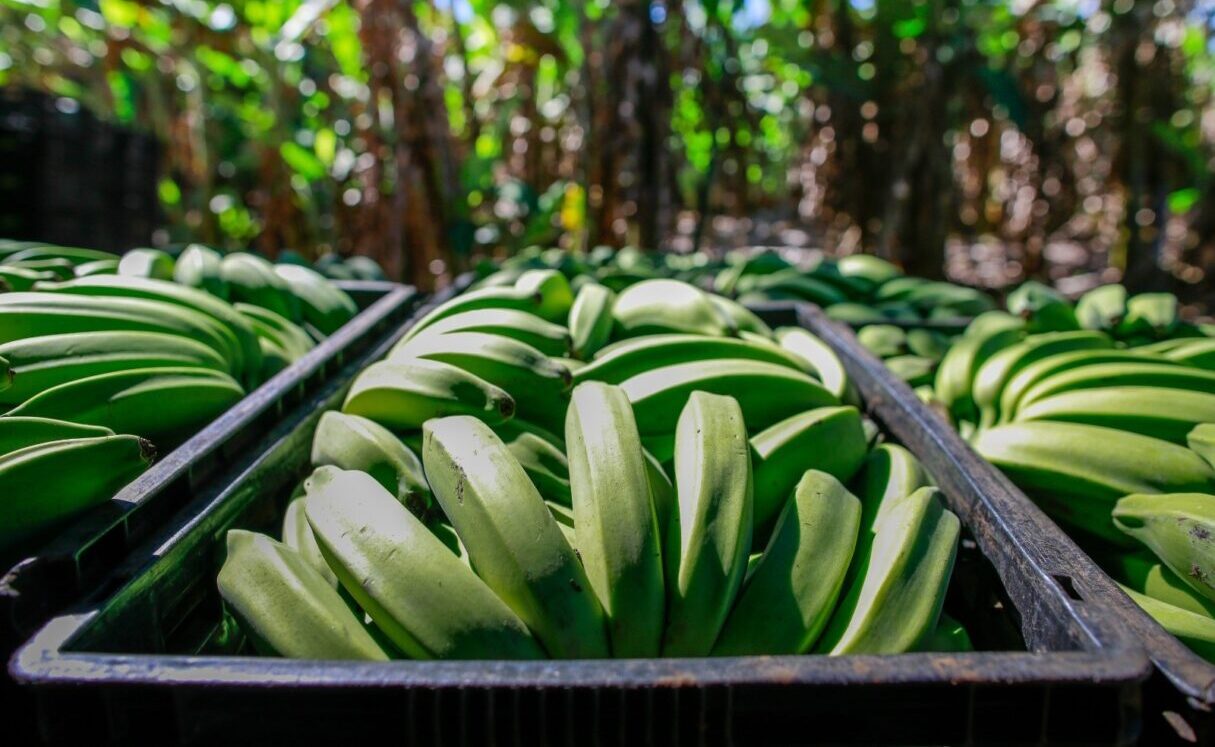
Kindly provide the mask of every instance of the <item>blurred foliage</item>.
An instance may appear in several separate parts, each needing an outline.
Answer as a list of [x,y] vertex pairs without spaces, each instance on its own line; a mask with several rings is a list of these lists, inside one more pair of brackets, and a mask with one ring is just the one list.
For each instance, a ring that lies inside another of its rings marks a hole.
[[[759,0],[642,1],[336,0],[0,0],[0,85],[31,87],[80,102],[105,118],[156,133],[166,149],[159,189],[171,242],[193,237],[225,246],[371,253],[396,274],[421,282],[471,266],[476,257],[542,243],[575,247],[632,244],[685,251],[712,243],[810,243],[841,253],[872,250],[916,272],[999,286],[1023,276],[1112,279],[1125,273],[1132,285],[1172,288],[1200,283],[1215,266],[1215,40],[1215,1]],[[722,237],[718,218],[733,218],[734,235]]]

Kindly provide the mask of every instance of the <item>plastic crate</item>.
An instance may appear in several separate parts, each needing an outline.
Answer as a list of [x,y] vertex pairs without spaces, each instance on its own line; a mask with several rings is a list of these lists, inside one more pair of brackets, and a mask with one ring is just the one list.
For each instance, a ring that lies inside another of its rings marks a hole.
[[31,556],[20,561],[0,579],[0,652],[6,656],[50,617],[101,581],[129,551],[162,525],[219,472],[242,458],[255,443],[291,412],[408,317],[415,297],[413,289],[393,283],[339,283],[362,309],[356,317],[298,361],[269,380],[183,444],[158,460],[150,469],[118,493],[110,502],[91,510]]
[[[573,744],[740,744],[784,742],[941,744],[1004,743],[1129,744],[1140,730],[1140,684],[1151,668],[1134,636],[1085,599],[1090,579],[1076,571],[1075,548],[1032,505],[1000,491],[1000,484],[970,475],[966,455],[949,454],[953,429],[923,412],[923,406],[842,328],[801,307],[767,316],[775,324],[796,320],[816,328],[839,351],[879,425],[914,451],[936,477],[966,531],[946,608],[964,621],[980,646],[1022,648],[959,654],[918,653],[893,656],[807,656],[540,662],[320,662],[244,656],[220,635],[221,606],[215,583],[228,528],[275,530],[292,487],[307,473],[310,441],[321,412],[338,404],[363,361],[355,361],[265,438],[251,458],[212,482],[171,526],[131,554],[109,579],[106,590],[49,623],[12,659],[11,673],[37,695],[40,730],[50,740],[178,743],[354,740],[389,734],[413,744]],[[362,359],[369,360],[388,349],[403,329]]]

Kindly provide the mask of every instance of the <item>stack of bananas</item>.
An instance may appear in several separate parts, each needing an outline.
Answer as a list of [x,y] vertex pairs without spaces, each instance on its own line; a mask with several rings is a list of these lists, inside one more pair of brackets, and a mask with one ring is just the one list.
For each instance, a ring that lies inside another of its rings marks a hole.
[[1122,285],[1106,285],[1087,293],[1074,306],[1051,288],[1029,282],[1008,296],[1008,312],[992,311],[977,317],[944,357],[935,380],[934,395],[983,457],[995,464],[1094,555],[1151,615],[1205,656],[1215,661],[1215,595],[1206,576],[1212,551],[1210,527],[1215,520],[1215,472],[1208,460],[1215,455],[1208,446],[1215,418],[1215,340],[1204,336],[1211,328],[1182,322],[1174,296],[1154,293],[1129,297]]
[[348,296],[309,268],[273,265],[249,254],[221,255],[202,246],[190,246],[177,259],[154,249],[134,249],[121,257],[86,249],[0,241],[0,313],[0,496],[0,553],[39,538],[85,508],[105,500],[149,466],[154,444],[162,451],[174,447],[229,408],[254,387],[301,356],[357,312]]
[[861,417],[841,363],[822,342],[802,329],[771,329],[743,307],[676,280],[646,279],[617,293],[601,283],[582,283],[576,294],[559,270],[520,273],[513,284],[475,289],[424,314],[386,358],[354,379],[341,411],[324,413],[314,435],[311,473],[288,504],[279,540],[241,529],[230,530],[218,587],[232,615],[259,651],[291,657],[333,659],[525,659],[888,652],[968,648],[966,631],[941,613],[961,530],[912,454],[893,443],[870,447],[877,431]]

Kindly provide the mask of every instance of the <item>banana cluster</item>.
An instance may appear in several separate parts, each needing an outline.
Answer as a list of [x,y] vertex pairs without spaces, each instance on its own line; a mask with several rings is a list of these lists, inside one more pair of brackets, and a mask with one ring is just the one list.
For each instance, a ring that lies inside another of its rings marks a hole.
[[679,281],[653,277],[616,289],[589,280],[572,286],[558,270],[527,270],[508,283],[484,285],[433,309],[420,318],[384,360],[371,365],[353,381],[341,411],[323,414],[313,440],[313,471],[289,502],[279,539],[234,529],[217,583],[228,608],[255,647],[266,653],[305,658],[530,659],[825,653],[837,654],[969,649],[966,631],[942,613],[961,530],[915,457],[897,444],[872,445],[874,430],[856,409],[856,395],[835,353],[802,328],[772,330],[742,306]]
[[1004,472],[1085,547],[1147,612],[1199,653],[1215,662],[1215,591],[1211,584],[1211,532],[1215,530],[1215,451],[1215,355],[1215,339],[1206,336],[1211,328],[1184,322],[1172,295],[1151,293],[1129,297],[1122,285],[1108,285],[1092,290],[1073,305],[1054,290],[1032,281],[1015,290],[1007,299],[1008,312],[992,311],[977,317],[942,360],[932,393],[980,453]]
[[106,499],[149,466],[154,444],[162,451],[173,448],[236,403],[248,391],[301,356],[351,318],[357,310],[348,295],[307,267],[275,265],[252,255],[237,253],[225,257],[199,244],[188,247],[176,258],[154,249],[135,249],[120,257],[95,250],[0,241],[0,355],[0,427],[11,434],[0,441],[0,554],[41,537],[77,513]]

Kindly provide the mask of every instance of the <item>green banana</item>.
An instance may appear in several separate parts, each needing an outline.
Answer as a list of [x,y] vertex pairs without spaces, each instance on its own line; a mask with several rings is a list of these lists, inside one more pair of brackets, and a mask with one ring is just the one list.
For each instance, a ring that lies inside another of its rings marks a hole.
[[720,314],[727,318],[729,326],[740,334],[744,332],[770,340],[772,336],[772,329],[757,315],[743,305],[731,299],[710,293],[709,298]]
[[487,586],[424,525],[375,480],[365,473],[323,466],[306,481],[305,512],[321,552],[335,572],[342,585],[399,649],[414,659],[539,659],[545,656],[520,619]]
[[392,351],[389,361],[399,361],[412,358],[436,361],[458,367],[510,393],[517,406],[516,415],[548,427],[558,427],[564,420],[572,374],[567,369],[553,363],[544,354],[528,345],[513,339],[491,334],[471,332],[454,332],[449,334],[417,336]]
[[1168,293],[1142,293],[1132,297],[1127,301],[1125,315],[1114,331],[1120,337],[1146,336],[1153,339],[1168,337],[1176,328],[1180,321],[1178,301],[1175,295]]
[[418,336],[428,336],[459,332],[475,332],[493,334],[511,338],[526,344],[549,356],[563,356],[569,353],[571,346],[571,334],[565,327],[544,320],[532,313],[504,308],[484,308],[453,314],[427,326]]
[[1092,349],[1067,352],[1049,356],[1027,365],[1009,379],[1000,396],[1000,422],[1011,420],[1023,402],[1027,402],[1026,394],[1034,390],[1036,396],[1040,386],[1054,387],[1043,383],[1056,380],[1069,381],[1073,375],[1082,379],[1087,377],[1086,368],[1108,364],[1136,364],[1163,365],[1167,362],[1141,355],[1135,351],[1119,349]]
[[74,264],[68,260],[56,258],[52,259],[46,259],[15,261],[9,260],[6,266],[22,270],[47,274],[56,280],[68,280],[74,276]]
[[322,553],[304,511],[304,495],[300,494],[289,502],[284,514],[281,532],[281,542],[288,547],[300,554],[305,561],[322,575],[330,586],[336,589],[340,586],[337,576],[329,566]]
[[123,276],[164,280],[173,280],[174,270],[175,263],[172,257],[163,251],[147,248],[136,248],[128,251],[120,258],[116,274]]
[[423,427],[423,461],[428,479],[436,498],[467,548],[473,569],[506,604],[523,620],[551,656],[559,658],[603,658],[609,651],[602,610],[582,567],[543,500],[505,445],[485,424],[468,415],[431,419]]
[[107,436],[115,435],[113,431],[107,428],[45,418],[9,416],[0,417],[0,456],[31,446],[56,441]]
[[870,285],[870,293],[875,292],[886,283],[902,276],[901,271],[892,263],[882,258],[866,254],[851,254],[839,258],[836,263],[837,270],[845,277],[862,278]]
[[1200,656],[1211,662],[1215,662],[1215,620],[1149,597],[1124,586],[1123,591],[1148,614],[1170,633]]
[[661,536],[665,538],[668,524],[676,499],[674,486],[662,464],[653,454],[643,448],[643,452],[646,460],[647,476]]
[[262,362],[258,375],[258,381],[267,381],[294,363],[297,358],[289,353],[273,340],[263,337],[258,338]]
[[574,300],[569,315],[569,333],[572,340],[571,348],[574,355],[583,360],[590,360],[610,339],[614,320],[612,311],[616,294],[604,286],[594,283],[588,283],[581,288]]
[[1144,544],[1189,586],[1209,600],[1215,601],[1215,501],[1215,495],[1196,493],[1173,493],[1169,494],[1132,494],[1119,500],[1113,510],[1113,522],[1120,530]]
[[162,301],[134,298],[79,296],[62,293],[29,292],[0,294],[0,344],[29,337],[78,332],[113,331],[148,331],[174,334],[196,340],[212,348],[230,363],[234,375],[240,370],[241,354],[237,342],[228,330],[210,317]]
[[314,434],[311,452],[311,463],[317,467],[329,465],[346,470],[357,470],[367,473],[387,489],[414,514],[422,515],[431,504],[431,492],[420,460],[401,440],[386,428],[367,418],[331,410],[321,416]]
[[279,264],[274,266],[274,272],[286,282],[289,290],[299,301],[303,321],[312,325],[326,336],[331,335],[353,318],[358,312],[358,307],[348,295],[323,276],[310,268],[294,265]]
[[301,306],[298,298],[292,293],[288,284],[274,270],[274,266],[262,257],[242,252],[225,255],[221,261],[220,269],[221,277],[228,287],[230,299],[234,302],[239,301],[267,309],[292,322],[302,322]]
[[390,658],[373,639],[333,587],[296,551],[261,534],[233,529],[227,534],[227,556],[218,576],[219,593],[259,650],[291,658],[382,661]]
[[343,412],[368,418],[390,429],[405,430],[420,428],[428,419],[450,415],[471,414],[493,425],[507,420],[515,413],[515,402],[508,393],[462,369],[437,361],[411,359],[400,361],[382,361],[371,365],[355,378],[342,408]]
[[697,391],[689,396],[676,425],[675,482],[678,498],[668,523],[664,550],[669,601],[667,626],[662,650],[665,656],[705,656],[711,651],[745,575],[751,546],[753,513],[752,471],[742,407],[731,397]]
[[962,338],[949,349],[938,366],[934,383],[936,399],[943,404],[956,419],[977,422],[979,413],[974,398],[974,386],[977,373],[996,354],[1017,344],[1024,335],[1021,321],[998,312],[989,312],[998,315],[987,318],[993,320],[980,322],[984,317],[975,318]]
[[1017,422],[1044,421],[1082,423],[1121,430],[1184,445],[1188,433],[1198,424],[1215,421],[1215,393],[1148,386],[1109,386],[1099,388],[1070,390],[1043,397],[1022,406],[1017,415]]
[[1080,329],[1072,304],[1056,290],[1036,281],[1027,281],[1011,292],[1006,299],[1006,305],[1009,312],[1025,320],[1027,330],[1032,334],[1048,332],[1062,332]]
[[1196,426],[1187,436],[1187,444],[1192,451],[1197,454],[1215,469],[1215,423],[1206,423]]
[[902,355],[889,358],[884,361],[891,373],[911,387],[931,386],[934,381],[934,374],[938,364],[932,359],[914,355]]
[[31,290],[36,283],[57,280],[58,276],[53,273],[39,271],[7,265],[0,265],[0,285],[5,286],[5,291],[22,292]]
[[118,273],[119,260],[115,259],[107,259],[105,260],[97,260],[76,265],[74,272],[75,277],[87,277],[97,275],[114,275]]
[[906,334],[906,343],[908,351],[914,355],[930,359],[938,364],[950,346],[950,339],[944,335],[934,331],[925,329],[911,329]]
[[259,366],[258,349],[254,333],[246,319],[230,305],[202,291],[166,281],[135,277],[102,275],[79,278],[60,284],[40,284],[38,288],[56,292],[96,297],[123,297],[165,302],[199,314],[226,328],[226,339],[235,339],[237,346],[236,356],[238,371],[255,370]]
[[1215,471],[1188,448],[1156,439],[1109,428],[1080,424],[1037,421],[998,426],[979,433],[972,444],[978,453],[1003,471],[1060,522],[1124,547],[1129,541],[1114,525],[1109,515],[1117,499],[1137,493],[1215,492]]
[[507,440],[500,431],[496,430],[503,439],[511,453],[519,462],[543,498],[548,502],[568,507],[572,505],[572,498],[569,463],[565,454],[558,448],[542,437],[532,433],[520,432],[511,440]]
[[162,333],[134,331],[96,331],[25,338],[0,345],[0,357],[7,359],[13,370],[13,387],[0,392],[0,406],[14,406],[54,386],[98,374],[124,370],[164,367],[192,367],[228,372],[228,363],[211,348],[183,336]]
[[859,397],[843,365],[833,350],[813,334],[799,327],[786,327],[775,330],[775,336],[780,347],[799,358],[819,379],[827,390],[839,400],[851,404],[859,404]]
[[429,311],[404,334],[402,343],[416,336],[430,326],[448,317],[471,311],[487,309],[505,309],[525,312],[538,315],[541,308],[546,305],[545,300],[540,292],[522,290],[512,287],[494,287],[478,289],[461,294]]
[[680,281],[664,279],[650,279],[632,285],[620,292],[612,308],[617,334],[622,337],[633,337],[652,334],[671,333],[686,333],[713,336],[724,336],[730,331],[730,325],[710,299],[708,294],[693,286]]
[[848,301],[848,296],[834,285],[822,279],[804,275],[798,270],[776,272],[766,276],[740,279],[737,288],[741,295],[740,302],[747,303],[742,298],[760,296],[756,299],[809,301],[823,307],[830,307],[843,304]]
[[758,433],[750,439],[753,468],[753,516],[757,536],[763,536],[785,508],[795,488],[810,468],[846,482],[857,472],[865,458],[868,446],[859,412],[853,406],[819,408],[795,414]]
[[1085,330],[1079,331],[1047,333],[1032,335],[1024,341],[1003,349],[993,355],[977,370],[972,388],[973,398],[982,416],[981,423],[985,426],[993,425],[998,421],[1000,399],[1004,389],[1013,376],[1032,363],[1057,354],[1080,350],[1109,349],[1113,347],[1113,341],[1103,333]]
[[799,372],[806,372],[811,364],[769,342],[688,334],[657,334],[628,339],[623,345],[615,346],[573,374],[575,382],[598,381],[611,384],[618,384],[632,377],[660,367],[690,362],[726,359],[743,359],[767,362]]
[[560,271],[548,269],[536,269],[523,272],[515,282],[514,287],[517,291],[533,294],[541,300],[534,313],[549,322],[558,322],[567,319],[574,300],[573,292],[567,279]]
[[961,523],[954,514],[944,508],[935,489],[922,489],[895,504],[875,527],[871,545],[862,553],[859,548],[853,562],[858,564],[853,582],[847,589],[816,647],[820,651],[834,655],[898,653],[913,650],[936,628],[956,555]]
[[857,341],[871,353],[878,358],[888,358],[901,355],[907,352],[908,337],[906,331],[894,325],[876,324],[867,326],[859,330],[856,334]]
[[592,587],[604,608],[613,656],[620,658],[645,658],[657,656],[661,647],[665,598],[659,527],[649,481],[648,469],[629,398],[616,386],[588,381],[574,389],[566,420],[566,437],[577,549]]
[[1093,289],[1084,294],[1075,304],[1075,315],[1081,327],[1085,329],[1112,332],[1121,323],[1127,312],[1127,292],[1124,286],[1117,284],[1107,284]]
[[246,321],[249,327],[259,338],[268,339],[284,350],[292,360],[297,360],[305,355],[315,347],[315,343],[301,327],[270,310],[255,305],[238,302],[232,306]]
[[546,500],[545,503],[556,522],[563,535],[570,546],[576,548],[577,543],[574,517],[572,508]]
[[226,301],[230,297],[228,285],[223,276],[222,269],[222,255],[213,249],[199,244],[191,244],[185,248],[175,263],[173,278],[179,284],[200,289],[218,298]]
[[871,534],[878,523],[898,502],[920,489],[929,485],[930,481],[918,459],[905,448],[897,444],[883,443],[875,447],[866,457],[855,483],[855,492],[861,500],[863,509],[862,529]]
[[147,469],[154,455],[151,443],[132,435],[104,435],[95,437],[73,438],[34,444],[0,456],[0,540],[0,549],[7,550],[19,543],[33,539],[91,507],[103,503]]
[[752,430],[765,428],[779,421],[789,413],[813,408],[839,405],[839,400],[817,381],[809,376],[786,367],[762,361],[726,359],[694,362],[661,367],[629,378],[620,385],[633,404],[640,432],[644,434],[667,433],[674,431],[681,412],[693,392],[700,391],[715,394],[735,395],[746,419],[747,427]]
[[120,259],[117,255],[105,251],[83,248],[46,245],[30,245],[8,256],[5,261],[6,263],[52,259],[65,260],[73,264],[95,261]]
[[798,482],[792,498],[785,503],[771,538],[745,584],[713,648],[713,655],[803,654],[810,649],[828,621],[845,578],[856,543],[861,514],[860,502],[834,476],[811,469]]
[[1195,339],[1166,352],[1162,355],[1169,360],[1185,365],[1191,366],[1215,372],[1215,339]]
[[14,380],[14,375],[12,365],[9,360],[0,355],[0,395],[11,388]]
[[1215,620],[1215,602],[1196,591],[1153,555],[1149,553],[1121,553],[1115,558],[1111,574],[1121,584],[1149,597]]

